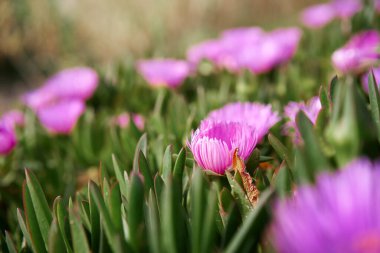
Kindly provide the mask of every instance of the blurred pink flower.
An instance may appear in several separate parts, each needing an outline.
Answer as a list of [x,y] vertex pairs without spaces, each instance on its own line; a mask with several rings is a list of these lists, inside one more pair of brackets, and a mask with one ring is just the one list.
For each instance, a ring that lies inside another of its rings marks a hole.
[[63,70],[48,79],[43,86],[23,96],[24,103],[32,109],[37,115],[41,123],[49,132],[59,134],[69,134],[75,126],[77,121],[84,111],[85,109],[85,100],[89,99],[92,96],[96,89],[98,84],[98,76],[96,72],[90,68],[86,67],[76,67]]
[[334,0],[328,3],[318,4],[309,7],[304,10],[301,14],[301,20],[304,25],[310,28],[320,28],[324,26],[330,22],[335,18],[346,19],[350,18],[357,13],[362,10],[362,5],[361,0]]
[[301,20],[304,25],[310,28],[319,28],[324,26],[335,18],[336,14],[336,13],[333,7],[330,3],[326,3],[328,4],[319,4],[311,6],[307,8],[302,12],[301,16]]
[[16,145],[17,142],[16,137],[14,130],[0,123],[0,155],[7,155],[13,150]]
[[165,86],[171,88],[175,88],[181,85],[184,81],[190,74],[190,66],[187,62],[182,60],[166,59],[155,59],[151,60],[140,60],[137,65],[137,70],[143,77],[151,86]]
[[[129,126],[130,122],[130,114],[126,112],[125,112],[113,118],[113,122],[122,128],[125,128]],[[143,130],[144,128],[145,121],[143,116],[139,114],[132,114],[132,119],[134,123],[139,130]]]
[[380,34],[375,30],[369,30],[357,34],[352,37],[343,47],[335,51],[332,56],[332,61],[335,68],[344,73],[353,72],[358,72],[362,71],[376,63],[379,60],[380,56],[378,49],[380,45]]
[[350,18],[357,13],[362,10],[362,0],[333,0],[332,3],[331,3],[336,13],[337,17],[344,19]]
[[98,84],[98,75],[93,69],[86,67],[76,67],[63,70],[48,79],[43,86],[23,96],[24,103],[35,111],[42,107],[61,99],[73,99],[86,100],[92,96],[96,89]]
[[79,118],[85,110],[85,104],[82,100],[77,99],[73,100],[62,100],[52,105],[46,106],[48,107],[43,107],[38,110],[37,115],[42,125],[50,132],[56,134],[67,134],[71,133],[77,122]]
[[[365,92],[368,93],[369,93],[368,79],[369,75],[371,72],[371,70],[362,75],[362,86]],[[377,67],[372,69],[376,83],[376,84],[379,89],[380,83],[380,67]]]
[[188,59],[193,65],[197,65],[202,60],[207,60],[212,62],[217,68],[226,69],[231,72],[238,72],[244,69],[251,70],[253,73],[258,74],[267,72],[279,65],[290,60],[294,55],[301,37],[301,31],[297,28],[292,28],[278,29],[271,32],[264,32],[261,28],[255,27],[243,27],[226,30],[218,39],[204,42],[194,46],[188,50]]
[[12,110],[3,114],[0,120],[0,122],[8,127],[13,129],[17,126],[24,126],[25,122],[25,118],[23,112],[22,112],[18,110]]
[[239,150],[239,156],[245,161],[250,155],[257,143],[257,136],[252,129],[252,128],[245,124],[234,122],[214,122],[205,120],[207,121],[202,122],[200,127],[192,134],[191,138],[188,142],[188,146],[192,152],[195,160],[199,166],[206,170],[210,170],[218,174],[224,174],[227,169],[232,165],[232,161],[233,153],[237,147]]
[[378,161],[373,163],[367,158],[359,158],[334,173],[326,172],[319,174],[314,185],[303,185],[298,187],[296,195],[276,202],[274,206],[273,221],[269,236],[278,253],[320,253],[324,252],[335,253],[380,253],[380,188],[379,184],[380,176],[380,165]]
[[294,142],[298,144],[302,142],[302,138],[296,123],[296,117],[299,112],[303,111],[313,124],[315,124],[319,113],[322,107],[319,97],[316,96],[310,99],[306,104],[303,102],[289,102],[285,108],[284,107],[284,112],[285,116],[289,118],[289,121],[284,125],[283,130],[284,134],[293,136]]
[[258,103],[243,103],[237,102],[228,104],[221,108],[210,112],[206,119],[203,123],[211,121],[218,122],[230,122],[245,123],[249,125],[253,130],[257,136],[258,142],[261,142],[264,137],[269,131],[270,128],[277,123],[280,119],[278,113],[272,110],[272,106]]

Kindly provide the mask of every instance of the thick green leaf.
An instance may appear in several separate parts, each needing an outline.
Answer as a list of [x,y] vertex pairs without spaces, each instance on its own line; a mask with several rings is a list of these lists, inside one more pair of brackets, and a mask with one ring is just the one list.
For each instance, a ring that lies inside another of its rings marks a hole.
[[118,232],[115,228],[114,224],[113,224],[111,216],[107,208],[106,207],[104,200],[102,196],[99,188],[95,183],[91,181],[90,184],[90,189],[91,195],[98,208],[103,226],[106,236],[112,249],[114,253],[120,253],[124,250],[128,249],[127,245],[124,243],[123,238]]
[[115,175],[120,186],[120,190],[122,195],[126,197],[127,197],[127,187],[125,179],[123,175],[123,171],[120,168],[114,155],[112,155],[113,167],[114,167]]
[[90,252],[89,246],[87,240],[86,235],[83,228],[79,218],[78,218],[74,212],[71,198],[70,197],[69,204],[69,215],[71,232],[72,238],[73,248],[75,253],[85,253]]
[[182,252],[187,252],[189,247],[186,242],[186,230],[187,232],[186,224],[184,218],[184,211],[181,204],[182,201],[180,191],[181,191],[181,187],[178,181],[174,180],[169,180],[166,185],[162,193],[163,194],[161,208],[162,206],[161,215],[161,234],[163,235],[162,240],[163,252],[171,253]]
[[91,248],[94,253],[100,252],[100,245],[101,233],[100,216],[99,212],[98,207],[96,204],[90,191],[90,185],[88,188],[88,196],[90,208],[90,212],[91,232]]
[[244,217],[248,215],[248,214],[251,210],[252,207],[245,193],[245,192],[241,186],[231,174],[230,172],[226,171],[226,175],[229,183],[231,187],[232,193],[232,194],[237,201],[237,202],[242,213]]
[[176,182],[177,181],[180,187],[180,193],[182,193],[182,189],[183,173],[185,168],[186,154],[186,148],[182,148],[178,156],[174,165],[173,178]]
[[60,232],[58,225],[57,220],[54,218],[50,228],[49,235],[48,252],[52,252],[63,253],[69,252],[69,250],[66,250],[66,247]]
[[206,200],[205,183],[203,178],[202,173],[199,168],[195,168],[193,171],[191,186],[191,227],[192,251],[193,253],[201,252],[201,246],[202,248],[201,242],[205,239],[203,236],[203,231],[204,227],[203,219],[205,212],[205,206],[204,204]]
[[108,204],[109,202],[109,208],[112,220],[116,230],[118,231],[122,231],[122,227],[121,210],[121,205],[122,201],[121,200],[121,196],[119,188],[119,184],[115,184],[110,190],[110,194]]
[[57,197],[54,202],[53,208],[55,216],[57,221],[57,225],[61,234],[63,240],[67,251],[69,253],[73,252],[68,238],[71,238],[69,227],[69,223],[66,222],[68,218],[68,214],[66,209],[63,206],[61,197]]
[[165,181],[172,175],[172,147],[170,144],[166,149],[163,158],[162,165],[162,169],[161,173]]
[[148,235],[149,248],[151,252],[156,253],[160,253],[161,251],[161,245],[160,226],[159,215],[157,205],[157,201],[155,197],[155,195],[152,190],[150,190],[149,195],[149,197],[147,209],[145,213],[146,215],[146,219]]
[[16,247],[13,242],[10,235],[6,230],[5,233],[5,239],[9,253],[17,253],[17,251]]
[[266,226],[269,221],[269,216],[266,207],[267,203],[274,193],[270,191],[265,191],[267,192],[262,193],[258,204],[252,212],[251,211],[245,220],[244,220],[243,224],[239,229],[232,239],[225,251],[226,253],[245,252],[255,252],[257,245],[264,230]]
[[128,197],[127,218],[128,223],[129,231],[130,244],[135,251],[137,252],[141,251],[142,244],[144,239],[144,195],[144,186],[141,178],[138,174],[134,173],[131,176],[131,184],[130,193]]
[[313,127],[313,125],[309,118],[305,114],[302,110],[297,114],[296,119],[297,125],[301,134],[302,138],[304,142],[304,147],[302,147],[305,157],[306,162],[310,167],[313,175],[319,172],[330,168],[329,164],[324,154],[322,153],[320,145]]
[[44,241],[42,236],[38,222],[32,201],[31,195],[30,194],[29,189],[26,184],[25,182],[23,185],[23,199],[26,218],[27,227],[33,244],[33,249],[37,252],[46,252],[47,250],[47,246]]
[[144,178],[144,186],[146,194],[148,194],[150,189],[153,189],[154,182],[153,181],[153,177],[147,160],[144,154],[143,154],[141,150],[139,153],[139,170],[143,176]]
[[47,248],[48,241],[48,237],[50,225],[52,221],[52,215],[50,210],[46,199],[41,186],[33,174],[29,170],[25,170],[26,180],[26,185],[29,191],[33,206],[33,207],[37,220],[43,240],[44,240],[45,246]]
[[269,142],[276,152],[281,158],[281,159],[285,160],[290,168],[293,168],[294,165],[293,158],[290,152],[289,151],[274,135],[270,134],[269,133],[268,138]]
[[379,143],[380,141],[380,97],[379,90],[373,73],[371,70],[371,73],[368,77],[368,78],[369,97],[371,110],[373,120],[374,120],[376,126],[378,138]]
[[25,223],[24,218],[22,212],[18,207],[17,209],[17,217],[19,225],[24,237],[26,242],[29,247],[35,251],[36,251],[33,247],[33,246],[32,242],[31,237]]
[[133,163],[133,169],[134,171],[138,171],[139,169],[139,155],[141,150],[146,157],[147,151],[147,134],[143,134],[137,144],[135,151]]
[[200,252],[206,253],[211,252],[212,246],[215,246],[216,228],[216,222],[215,217],[217,217],[217,188],[215,184],[210,190],[209,188],[206,204],[207,202],[207,208],[205,209],[203,225],[202,237],[201,244],[201,250]]

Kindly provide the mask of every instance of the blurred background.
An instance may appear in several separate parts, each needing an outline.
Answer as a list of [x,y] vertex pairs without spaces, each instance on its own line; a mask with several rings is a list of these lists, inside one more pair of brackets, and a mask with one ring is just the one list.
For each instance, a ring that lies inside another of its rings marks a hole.
[[79,65],[86,65],[106,69],[116,63],[125,62],[144,57],[184,57],[188,46],[204,39],[215,37],[222,30],[233,27],[258,25],[268,28],[298,24],[298,13],[302,8],[320,1],[314,0],[241,0],[237,1],[227,0],[117,0],[67,0],[63,1],[53,0],[0,0],[0,113],[15,106],[19,102],[18,97],[26,90],[38,85],[49,75],[64,67]]

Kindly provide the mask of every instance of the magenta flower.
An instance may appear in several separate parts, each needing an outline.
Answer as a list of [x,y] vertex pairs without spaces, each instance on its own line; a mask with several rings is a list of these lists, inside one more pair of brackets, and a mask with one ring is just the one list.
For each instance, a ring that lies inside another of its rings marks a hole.
[[289,120],[284,126],[283,130],[284,134],[289,135],[293,135],[295,143],[301,143],[301,136],[296,123],[296,117],[298,112],[302,110],[311,121],[315,124],[319,113],[322,107],[319,97],[312,97],[306,105],[304,102],[289,102],[287,106],[284,108],[284,112],[285,116],[289,118]]
[[195,160],[199,166],[206,170],[212,171],[218,174],[224,174],[227,169],[232,165],[232,161],[233,153],[237,147],[239,150],[239,155],[242,159],[246,160],[253,150],[257,143],[257,136],[252,129],[252,128],[247,125],[234,122],[227,123],[223,122],[216,123],[211,121],[203,121],[201,125],[192,135],[188,145],[189,148],[192,152]]
[[[368,93],[369,93],[368,78],[371,71],[369,71],[364,74],[363,73],[362,80],[362,86],[365,92]],[[379,89],[380,83],[380,67],[377,67],[372,69],[376,83],[376,84]]]
[[223,33],[219,39],[204,42],[190,48],[188,52],[188,61],[195,66],[202,60],[207,60],[211,62],[218,68],[227,70],[234,73],[246,69],[250,70],[256,74],[264,73],[269,71],[280,64],[289,61],[294,55],[299,43],[301,36],[301,31],[297,28],[280,29],[266,33],[259,28],[255,27],[250,27],[246,28],[237,28],[228,30]]
[[307,8],[302,12],[301,16],[301,20],[304,25],[310,28],[320,28],[324,26],[334,19],[336,17],[336,13],[333,7],[330,3],[326,3],[328,4],[319,4],[311,6]]
[[24,103],[34,110],[36,111],[40,108],[62,99],[77,99],[85,101],[92,96],[96,89],[98,84],[98,76],[96,72],[90,68],[84,67],[76,67],[74,68],[66,69],[57,73],[46,81],[44,85],[40,88],[27,94],[23,97]]
[[12,110],[3,114],[0,120],[1,124],[3,124],[7,127],[11,129],[13,129],[17,126],[24,126],[25,122],[24,114],[21,111],[17,110]]
[[343,252],[350,253],[375,253],[380,252],[380,166],[379,162],[372,164],[366,157],[355,161],[336,173],[324,173],[318,177],[315,186],[302,186],[298,188],[295,196],[284,201],[279,201],[275,207],[274,218],[271,237],[278,253],[317,253],[324,252],[339,253]]
[[16,136],[14,130],[0,123],[0,155],[8,155],[15,147],[17,143]]
[[216,63],[220,53],[222,50],[222,45],[219,40],[208,40],[195,45],[194,45],[188,49],[187,54],[187,59],[193,68],[200,64],[202,60],[206,60],[211,62]]
[[51,105],[47,107],[40,108],[37,113],[37,115],[42,125],[50,132],[56,134],[67,134],[71,133],[77,122],[79,118],[85,110],[85,104],[83,101],[76,99],[78,100],[62,100],[55,104]]
[[48,79],[42,87],[25,95],[23,98],[24,103],[32,109],[37,115],[43,126],[51,133],[69,134],[75,126],[77,121],[84,111],[85,109],[85,101],[92,96],[96,89],[98,84],[98,74],[93,70],[86,67],[77,67],[64,70]]
[[307,8],[302,12],[301,16],[301,20],[304,25],[311,28],[319,28],[324,26],[336,18],[342,19],[346,19],[350,18],[362,9],[362,5],[361,0],[333,0],[332,2],[314,5]]
[[379,59],[380,55],[378,49],[380,45],[380,34],[375,30],[370,30],[359,33],[352,37],[348,43],[341,48],[335,51],[332,56],[332,61],[335,68],[344,73],[353,72],[359,72],[373,65]]
[[[122,128],[125,128],[129,126],[130,122],[130,118],[131,118],[130,114],[125,112],[113,118],[112,122]],[[144,128],[145,121],[143,116],[139,114],[132,114],[132,118],[133,122],[139,130],[143,130]]]
[[273,111],[271,105],[266,105],[258,103],[241,103],[237,102],[235,103],[228,104],[221,108],[210,112],[208,116],[204,122],[212,121],[217,122],[235,122],[243,124],[244,123],[248,124],[253,130],[257,136],[258,142],[261,142],[266,134],[268,133],[270,128],[277,123],[280,119],[278,113]]
[[181,85],[184,81],[190,74],[190,66],[186,61],[170,59],[154,59],[152,60],[140,60],[137,65],[137,70],[150,85],[155,86],[166,86],[170,88],[175,88]]
[[351,18],[353,16],[360,11],[361,11],[362,7],[362,1],[360,0],[333,0],[332,3],[331,3],[335,11],[337,16],[343,19]]

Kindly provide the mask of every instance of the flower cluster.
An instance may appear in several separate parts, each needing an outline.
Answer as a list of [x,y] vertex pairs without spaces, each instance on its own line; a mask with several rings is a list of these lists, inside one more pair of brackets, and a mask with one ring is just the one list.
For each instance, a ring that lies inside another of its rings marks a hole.
[[278,29],[270,32],[266,32],[257,27],[246,27],[242,28],[237,28],[224,31],[218,39],[204,41],[189,48],[187,54],[187,60],[162,59],[142,60],[137,64],[137,70],[151,86],[166,86],[170,88],[175,88],[182,84],[183,82],[199,64],[203,59],[212,62],[217,68],[224,69],[234,73],[246,69],[256,74],[265,73],[280,65],[289,61],[294,55],[297,49],[301,36],[301,30],[295,27],[283,29]]
[[140,60],[137,65],[137,69],[139,72],[150,85],[155,86],[165,86],[171,88],[175,88],[181,85],[190,73],[190,66],[187,62],[182,60],[166,59],[155,59],[151,60]]
[[301,31],[297,28],[278,29],[270,32],[266,32],[257,27],[251,27],[247,28],[239,28],[228,30],[222,33],[220,38],[203,42],[193,46],[188,50],[187,55],[188,60],[193,66],[197,66],[203,59],[211,62],[217,67],[221,69],[226,69],[231,72],[237,72],[244,69],[250,70],[253,74],[259,74],[267,72],[279,65],[285,63],[291,59],[294,55],[298,46],[301,36]]
[[348,19],[357,13],[362,10],[362,4],[361,0],[332,0],[331,2],[320,4],[314,5],[307,8],[302,12],[301,16],[301,20],[304,25],[311,28],[319,28],[324,26],[336,18],[341,19]]
[[93,70],[86,67],[77,67],[75,68],[67,69],[60,72],[47,80],[43,86],[23,96],[24,103],[34,111],[42,124],[46,129],[52,133],[67,134],[71,132],[80,116],[81,116],[85,109],[85,101],[92,96],[98,85],[98,74]]
[[373,163],[363,158],[353,162],[335,174],[325,173],[319,176],[315,186],[303,186],[297,189],[295,196],[287,200],[278,202],[275,209],[273,232],[273,241],[279,253],[323,252],[374,252],[380,252],[380,187],[378,183],[380,179],[380,162]]

